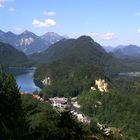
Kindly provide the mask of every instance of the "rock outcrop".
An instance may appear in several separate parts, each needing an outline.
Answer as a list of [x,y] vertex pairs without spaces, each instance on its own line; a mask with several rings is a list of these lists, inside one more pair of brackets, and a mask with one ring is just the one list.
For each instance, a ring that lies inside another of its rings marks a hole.
[[46,77],[46,78],[42,80],[42,82],[44,86],[48,86],[52,84],[51,83],[50,77]]

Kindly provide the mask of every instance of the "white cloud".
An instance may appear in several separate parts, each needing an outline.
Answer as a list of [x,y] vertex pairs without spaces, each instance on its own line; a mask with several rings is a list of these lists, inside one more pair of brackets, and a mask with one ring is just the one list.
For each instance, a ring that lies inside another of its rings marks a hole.
[[12,2],[15,0],[0,0],[0,3]]
[[52,11],[47,11],[49,12],[45,11],[44,10],[43,15],[48,16],[55,16],[56,14],[56,12]]
[[138,30],[139,34],[140,32],[140,27]]
[[14,12],[17,11],[13,8],[11,8],[7,11],[12,12]]
[[109,32],[108,33],[104,33],[106,34],[101,35],[101,39],[110,41],[111,40],[115,40],[116,38],[115,37],[115,33]]
[[35,28],[48,27],[55,26],[56,25],[56,21],[55,21],[52,19],[47,19],[44,21],[40,21],[36,19],[34,19],[32,23],[32,24]]

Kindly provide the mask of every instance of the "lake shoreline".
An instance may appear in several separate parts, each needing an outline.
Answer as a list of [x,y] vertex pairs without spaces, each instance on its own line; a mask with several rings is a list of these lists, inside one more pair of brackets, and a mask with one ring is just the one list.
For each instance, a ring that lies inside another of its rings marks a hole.
[[8,67],[7,72],[13,74],[16,80],[18,86],[20,90],[20,92],[27,92],[32,94],[34,91],[40,91],[41,89],[35,84],[34,79],[34,75],[36,68],[37,67],[25,67],[27,68],[23,67],[25,68],[21,67]]
[[140,76],[140,72],[123,72],[125,73],[120,73],[117,75],[122,76],[126,76],[135,77]]

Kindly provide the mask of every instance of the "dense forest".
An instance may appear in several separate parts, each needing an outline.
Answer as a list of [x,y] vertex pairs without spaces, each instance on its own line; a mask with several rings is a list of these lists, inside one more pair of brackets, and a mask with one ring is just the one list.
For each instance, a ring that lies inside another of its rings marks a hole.
[[[54,73],[53,72],[53,76],[49,75],[51,77],[55,79],[56,77],[56,79],[55,83],[52,79],[52,81],[50,81],[56,85],[52,85],[45,87],[44,87],[42,92],[45,99],[48,99],[49,97],[56,96],[64,96],[69,97],[74,96],[78,96],[78,102],[81,106],[81,111],[85,113],[86,115],[91,117],[94,123],[96,124],[99,122],[108,126],[109,127],[111,127],[113,131],[113,135],[117,136],[118,131],[120,132],[129,139],[133,138],[135,139],[139,139],[140,137],[139,133],[140,121],[139,117],[140,109],[139,110],[140,104],[140,89],[139,87],[140,83],[140,79],[139,77],[117,76],[112,79],[111,77],[106,76],[106,74],[101,67],[97,67],[82,65],[84,66],[75,67],[75,69],[68,69],[64,67],[59,67],[58,63],[57,65],[57,69],[52,69]],[[109,85],[109,89],[107,93],[101,94],[101,92],[97,90],[95,91],[90,90],[90,86],[94,86],[95,82],[95,80],[100,78],[105,79]],[[48,66],[46,69],[49,74],[49,67]],[[99,106],[98,106],[98,102],[99,102],[103,105]]]
[[13,66],[16,67],[27,67],[33,65],[33,62],[30,60],[28,58],[24,53],[16,49],[12,46],[6,43],[0,42],[0,64],[4,65],[6,67],[10,67],[8,66],[13,67]]
[[[123,136],[127,137],[123,139],[140,139],[139,130],[140,125],[139,112],[140,101],[139,94],[139,77],[118,76],[118,72],[137,71],[139,70],[138,60],[134,61],[131,59],[117,59],[111,54],[106,53],[100,45],[95,42],[89,37],[84,36],[74,40],[69,40],[68,42],[65,40],[58,43],[53,46],[47,51],[51,51],[50,56],[44,54],[40,56],[38,55],[39,59],[46,60],[46,65],[45,63],[39,67],[36,71],[35,76],[35,80],[36,84],[43,88],[42,92],[44,99],[49,99],[47,98],[57,96],[74,97],[78,97],[78,102],[81,106],[81,111],[85,113],[87,116],[91,117],[93,122],[96,124],[99,122],[102,124],[106,125],[112,129],[112,133],[118,140],[120,132]],[[105,80],[108,84],[108,92],[102,95],[100,91],[97,90],[95,91],[90,90],[90,87],[95,85],[95,80],[101,79],[100,78]],[[51,84],[47,85],[43,85],[42,80],[50,76]],[[68,46],[68,50],[64,47],[63,49],[63,43],[65,44],[64,46]],[[61,53],[57,51],[60,46]],[[100,102],[101,106],[96,103]]]
[[123,77],[119,78],[118,78],[111,82],[114,84],[111,84],[108,92],[103,94],[97,90],[98,91],[87,90],[83,91],[78,97],[79,104],[82,106],[81,109],[84,113],[92,117],[95,122],[99,122],[107,125],[111,127],[119,128],[122,133],[126,135],[129,139],[133,138],[134,139],[139,139],[140,137],[139,131],[140,123],[140,119],[139,115],[140,111],[139,106],[140,108],[140,90],[139,86],[140,82],[139,78]]
[[[37,85],[43,89],[39,94],[39,95],[43,96],[44,102],[34,99],[32,95],[28,94],[20,95],[19,89],[13,76],[4,72],[1,66],[0,70],[0,139],[5,140],[25,139],[30,140],[34,139],[41,140],[91,140],[89,139],[98,140],[110,140],[114,139],[131,140],[140,139],[139,129],[140,127],[140,121],[139,117],[140,109],[140,77],[119,76],[119,72],[140,71],[139,59],[131,59],[133,58],[121,59],[115,58],[111,53],[107,53],[101,46],[89,37],[83,36],[77,39],[67,39],[59,41],[53,45],[46,51],[31,55],[28,57],[22,53],[15,50],[7,44],[1,44],[1,61],[4,66],[29,66],[38,65],[34,76],[34,80]],[[91,122],[90,124],[81,123],[72,114],[69,109],[63,112],[52,107],[48,101],[49,97],[57,97],[55,96],[64,97],[70,99],[73,97],[77,97],[78,104],[81,106],[80,111],[90,118]],[[103,79],[108,85],[108,91],[103,93],[95,86],[95,80],[99,79]],[[108,137],[104,132],[100,130],[97,124],[99,123],[106,127],[111,129],[111,133]],[[91,87],[95,87],[97,90],[91,90]],[[42,83],[49,78],[49,82]]]
[[38,100],[33,98],[32,95],[27,94],[25,95],[21,95],[18,88],[15,80],[12,75],[8,74],[5,74],[1,68],[0,71],[0,112],[0,139],[3,140],[27,140],[35,140],[33,139],[40,140],[87,140],[93,139],[95,140],[106,139],[104,140],[112,139],[112,135],[110,136],[106,136],[97,128],[96,124],[92,123],[89,125],[82,123],[81,123],[71,114],[69,110],[62,112],[52,108],[48,102],[42,102]]

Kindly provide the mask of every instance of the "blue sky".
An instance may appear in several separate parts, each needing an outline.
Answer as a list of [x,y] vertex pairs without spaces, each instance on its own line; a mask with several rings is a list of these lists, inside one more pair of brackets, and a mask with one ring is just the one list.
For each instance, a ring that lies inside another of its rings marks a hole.
[[25,30],[29,30],[33,32],[38,35],[42,35],[43,33],[53,31],[51,32],[56,32],[62,35],[67,35],[71,37],[77,37],[81,35],[90,35],[94,40],[98,42],[102,45],[107,45],[115,46],[121,44],[125,45],[130,44],[135,44],[140,46],[140,0],[0,0],[0,29],[4,31],[12,31],[16,33],[20,33]]

